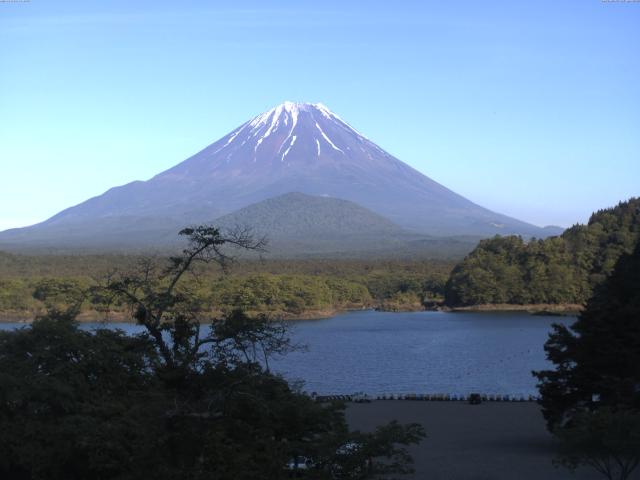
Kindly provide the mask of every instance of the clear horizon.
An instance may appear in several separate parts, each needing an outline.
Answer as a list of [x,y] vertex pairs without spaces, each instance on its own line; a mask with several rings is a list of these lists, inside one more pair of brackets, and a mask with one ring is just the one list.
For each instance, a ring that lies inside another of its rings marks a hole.
[[0,3],[0,37],[4,47],[0,53],[0,155],[3,171],[0,193],[0,230],[33,224],[118,185],[149,178],[189,157],[251,118],[285,100],[322,103],[395,157],[479,205],[533,224],[569,226],[587,220],[590,213],[640,194],[640,54],[640,2],[540,2],[524,4],[458,2],[453,6],[432,2],[353,2],[346,5],[330,0],[317,7],[285,1],[268,6],[246,1],[241,8],[225,8],[195,1],[181,6],[174,2],[56,2],[54,6],[33,0],[26,3]]

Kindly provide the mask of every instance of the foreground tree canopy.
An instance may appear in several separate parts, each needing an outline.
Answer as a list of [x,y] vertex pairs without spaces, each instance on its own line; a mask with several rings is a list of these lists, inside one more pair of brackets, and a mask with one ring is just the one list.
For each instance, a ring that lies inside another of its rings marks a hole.
[[577,411],[583,410],[585,406],[594,407],[605,405],[629,408],[640,411],[640,242],[633,253],[622,255],[610,277],[597,287],[577,321],[570,327],[556,325],[545,346],[548,358],[556,366],[555,370],[537,372],[545,416],[551,428],[561,425]]
[[225,268],[230,258],[222,249],[231,246],[254,249],[263,247],[243,231],[225,237],[215,228],[200,227],[183,231],[191,242],[181,255],[162,265],[146,261],[133,272],[112,275],[105,286],[87,293],[105,306],[116,302],[127,305],[136,321],[145,328],[145,333],[131,336],[114,329],[82,330],[74,319],[78,305],[63,310],[56,307],[55,292],[39,291],[44,299],[50,294],[51,312],[25,329],[0,333],[0,478],[23,479],[221,479],[288,478],[292,458],[312,458],[308,478],[330,478],[335,475],[351,478],[363,478],[410,471],[412,462],[404,447],[425,437],[422,426],[390,423],[372,433],[348,432],[341,404],[320,405],[268,369],[270,358],[293,349],[283,326],[264,317],[250,318],[238,309],[204,327],[200,322],[201,301],[183,278],[197,271],[197,265],[215,261]]
[[536,372],[542,397],[543,412],[550,430],[559,438],[561,446],[559,461],[570,468],[583,464],[593,467],[609,479],[627,479],[640,462],[640,242],[632,253],[621,255],[610,277],[596,287],[584,310],[578,319],[570,328],[563,325],[554,325],[554,330],[545,346],[548,358],[555,366],[554,370]]
[[518,236],[498,237],[481,241],[477,248],[453,269],[445,290],[446,304],[453,306],[508,303],[515,304],[557,303],[582,304],[591,296],[594,287],[603,281],[612,270],[620,255],[631,252],[640,237],[640,199],[636,198],[620,204],[616,207],[599,211],[592,215],[587,225],[576,225],[566,230],[561,236],[527,242]]

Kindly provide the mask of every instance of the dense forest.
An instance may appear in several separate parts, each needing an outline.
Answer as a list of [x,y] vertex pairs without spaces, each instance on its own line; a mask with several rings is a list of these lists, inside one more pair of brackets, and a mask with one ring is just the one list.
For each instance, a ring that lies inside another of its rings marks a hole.
[[603,478],[621,480],[639,478],[632,473],[640,464],[640,353],[640,242],[631,253],[620,256],[611,274],[595,288],[584,309],[573,324],[554,324],[544,348],[552,368],[535,372],[541,396],[540,403],[549,431],[556,437],[558,448],[554,463],[575,471],[577,467],[584,466],[599,472]]
[[[425,301],[439,301],[443,299],[445,284],[453,264],[447,261],[357,260],[289,260],[237,261],[226,274],[210,265],[184,281],[205,300],[211,313],[223,313],[239,306],[252,313],[267,313],[288,318],[299,318],[328,315],[342,309],[377,308],[388,310],[410,310],[421,309]],[[114,270],[127,271],[144,259],[135,256],[113,255],[89,255],[67,256],[53,255],[31,256],[0,253],[0,313],[6,318],[31,318],[49,308],[62,308],[79,293],[99,284]],[[99,308],[88,299],[82,303],[80,319],[100,318]]]
[[483,304],[582,304],[590,297],[594,287],[610,274],[616,262],[621,255],[632,251],[640,236],[640,198],[634,198],[615,207],[598,211],[591,216],[587,225],[576,225],[566,230],[561,236],[540,240],[533,239],[528,242],[517,236],[497,237],[481,241],[474,251],[453,269],[445,289],[446,303],[450,306],[465,306]]
[[29,327],[0,332],[0,478],[16,480],[81,480],[212,479],[246,480],[258,478],[283,479],[302,474],[311,479],[377,478],[412,472],[412,459],[407,448],[425,438],[425,427],[415,423],[404,425],[394,422],[378,426],[373,432],[350,431],[344,415],[345,405],[339,402],[319,403],[269,369],[269,359],[298,349],[288,338],[287,325],[260,315],[252,317],[237,309],[210,323],[206,329],[200,326],[206,319],[205,303],[187,279],[199,266],[217,264],[223,267],[229,259],[220,247],[228,243],[255,250],[261,247],[251,236],[227,237],[214,228],[203,226],[181,231],[190,241],[182,255],[140,263],[127,272],[113,271],[103,284],[89,290],[95,296],[126,306],[144,332],[128,335],[119,329],[99,328],[85,332],[75,320],[83,296],[75,284],[42,283],[34,296],[44,301],[56,297],[67,297],[67,308],[50,308]]
[[[209,266],[188,278],[187,284],[205,300],[211,313],[220,314],[239,306],[251,313],[266,313],[287,318],[304,318],[326,316],[341,310],[365,308],[375,308],[392,311],[415,310],[444,301],[448,306],[459,307],[486,304],[532,305],[537,304],[576,305],[584,303],[594,289],[611,271],[620,255],[631,251],[640,236],[640,199],[632,199],[614,207],[593,213],[587,225],[575,225],[558,237],[526,240],[517,236],[497,237],[481,241],[472,253],[456,266],[450,260],[360,260],[356,259],[258,260],[239,260],[228,273]],[[31,318],[51,307],[62,307],[78,294],[99,285],[115,270],[124,271],[136,267],[144,258],[132,255],[20,255],[0,252],[0,314],[5,318]],[[81,319],[100,319],[100,307],[86,298],[81,307]]]

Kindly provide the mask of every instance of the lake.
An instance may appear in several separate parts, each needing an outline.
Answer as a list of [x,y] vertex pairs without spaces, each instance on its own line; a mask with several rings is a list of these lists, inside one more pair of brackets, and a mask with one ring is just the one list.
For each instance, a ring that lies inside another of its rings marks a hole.
[[[304,380],[306,391],[321,394],[348,394],[361,391],[372,395],[418,393],[468,394],[472,392],[515,395],[537,395],[536,382],[530,371],[549,367],[543,348],[552,323],[572,323],[576,318],[535,316],[519,312],[466,312],[462,313],[428,312],[397,313],[366,311],[344,313],[328,319],[292,322],[291,335],[295,342],[307,345],[306,351],[293,353],[272,362],[272,368],[291,380]],[[142,327],[125,323],[111,324],[130,332],[140,331]],[[13,323],[0,323],[0,329],[12,329],[25,324]],[[85,323],[82,328],[97,328],[99,323]]]

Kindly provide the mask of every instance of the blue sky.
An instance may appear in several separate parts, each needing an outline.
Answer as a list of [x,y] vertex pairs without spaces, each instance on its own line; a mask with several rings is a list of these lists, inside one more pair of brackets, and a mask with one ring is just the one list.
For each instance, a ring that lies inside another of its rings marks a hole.
[[34,223],[110,188],[137,179],[146,179],[188,157],[250,118],[284,100],[322,102],[386,150],[437,181],[481,205],[539,225],[585,222],[590,212],[640,193],[640,3],[591,1],[394,1],[306,2],[88,1],[76,2],[34,0],[24,3],[0,3],[0,229]]

